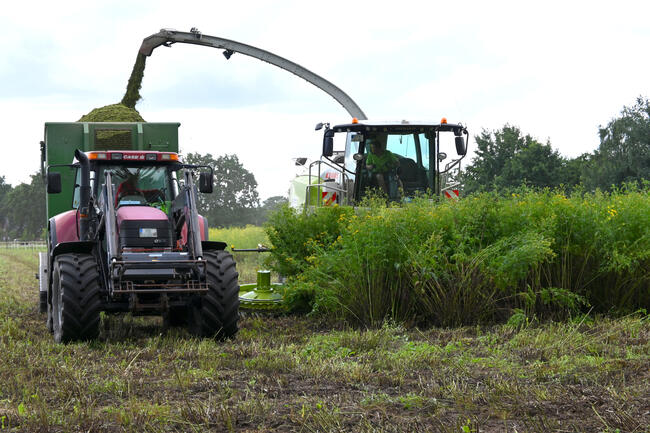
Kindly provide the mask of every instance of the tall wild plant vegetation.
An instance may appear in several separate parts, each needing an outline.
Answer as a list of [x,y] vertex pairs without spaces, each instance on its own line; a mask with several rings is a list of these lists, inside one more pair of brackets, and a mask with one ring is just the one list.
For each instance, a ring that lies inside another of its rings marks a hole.
[[610,193],[575,193],[568,197],[559,192],[522,190],[505,197],[487,192],[455,201],[432,202],[424,198],[398,208],[371,203],[356,210],[349,208],[322,208],[304,213],[285,208],[272,217],[266,233],[274,247],[272,259],[275,270],[290,277],[287,298],[293,307],[371,325],[390,319],[418,324],[455,325],[497,322],[513,317],[560,318],[589,311],[620,313],[650,307],[650,194],[646,188],[631,187]]

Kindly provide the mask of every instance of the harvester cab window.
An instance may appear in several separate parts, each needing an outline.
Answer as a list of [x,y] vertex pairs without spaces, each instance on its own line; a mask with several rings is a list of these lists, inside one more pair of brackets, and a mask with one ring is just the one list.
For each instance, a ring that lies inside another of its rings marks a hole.
[[357,162],[353,156],[359,152],[359,145],[362,140],[363,142],[363,134],[354,132],[347,133],[346,141],[347,140],[345,148],[344,165],[349,174],[355,175],[356,171]]
[[380,141],[380,147],[385,142],[385,148],[390,154],[394,155],[398,162],[395,169],[398,180],[397,183],[404,191],[405,195],[412,196],[416,191],[424,192],[428,189],[432,188],[428,181],[428,173],[430,166],[430,144],[424,132],[402,132],[404,133],[386,134],[368,134],[365,147],[366,161],[369,155],[372,151],[371,147],[376,141]]
[[408,134],[404,135],[400,134],[389,134],[387,137],[387,149],[393,153],[398,155],[403,158],[409,158],[413,160],[417,160],[417,151],[414,139],[412,134]]

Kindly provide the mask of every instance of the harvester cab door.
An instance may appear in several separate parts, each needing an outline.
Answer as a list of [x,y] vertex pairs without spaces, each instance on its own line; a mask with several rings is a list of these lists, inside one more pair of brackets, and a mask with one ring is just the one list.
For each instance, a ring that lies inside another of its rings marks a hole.
[[400,185],[406,197],[411,197],[418,192],[423,193],[433,186],[428,183],[429,161],[429,143],[424,133],[415,131],[413,132],[402,132],[388,135],[387,140],[387,150],[397,156],[399,160],[399,166],[397,170]]
[[346,140],[344,158],[344,169],[347,175],[348,183],[344,186],[347,192],[348,197],[358,198],[357,179],[360,179],[363,161],[357,161],[354,156],[363,152],[362,144],[363,142],[363,133],[357,132],[350,132],[346,134]]

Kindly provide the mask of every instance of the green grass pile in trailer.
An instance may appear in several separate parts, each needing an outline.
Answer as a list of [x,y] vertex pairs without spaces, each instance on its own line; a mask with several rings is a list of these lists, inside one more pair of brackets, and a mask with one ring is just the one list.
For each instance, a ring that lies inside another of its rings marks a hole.
[[79,120],[79,122],[146,122],[135,108],[131,108],[121,103],[118,103],[93,109],[87,114],[82,116]]
[[618,314],[650,308],[650,190],[630,187],[613,193],[576,193],[569,197],[554,191],[521,191],[506,197],[484,194],[433,204],[424,198],[398,208],[370,204],[365,208],[321,208],[305,213],[286,208],[272,217],[267,231],[273,250],[274,269],[290,277],[286,299],[294,309],[312,311],[366,325],[375,325],[387,319],[416,324],[451,326],[512,321],[524,323],[535,318],[562,318],[591,311]]

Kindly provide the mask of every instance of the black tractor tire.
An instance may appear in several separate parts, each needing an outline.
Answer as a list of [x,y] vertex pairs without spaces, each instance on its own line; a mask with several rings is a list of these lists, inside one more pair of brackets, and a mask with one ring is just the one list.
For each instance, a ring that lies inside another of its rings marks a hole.
[[169,310],[163,317],[165,321],[165,327],[182,327],[187,326],[189,313],[187,306],[183,307],[170,307]]
[[99,334],[100,314],[102,305],[99,268],[93,255],[85,254],[70,253],[57,256],[54,261],[53,271],[52,298],[52,320],[54,339],[57,343],[81,340],[91,340],[97,338]]
[[222,340],[232,337],[237,333],[238,329],[239,292],[238,275],[235,261],[230,253],[223,251],[208,251],[203,254],[207,262],[207,280],[209,288],[208,292],[200,296],[196,296],[191,300],[190,307],[189,333],[202,337],[212,337]]
[[50,302],[48,300],[47,309],[47,316],[46,325],[48,330],[52,335],[54,331],[53,326],[53,308]]

